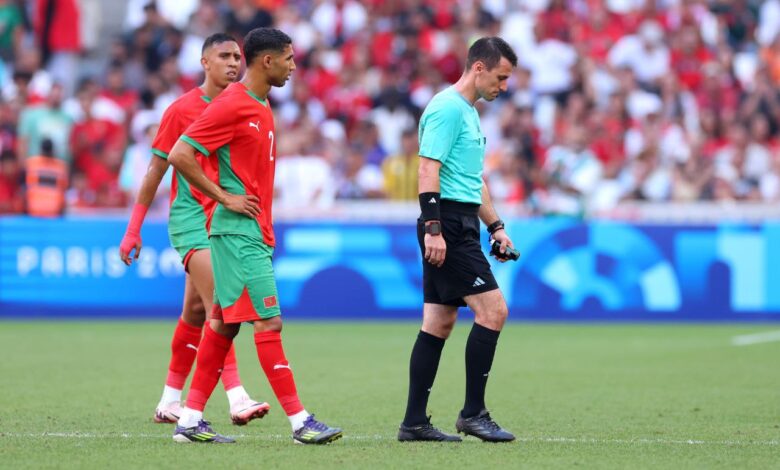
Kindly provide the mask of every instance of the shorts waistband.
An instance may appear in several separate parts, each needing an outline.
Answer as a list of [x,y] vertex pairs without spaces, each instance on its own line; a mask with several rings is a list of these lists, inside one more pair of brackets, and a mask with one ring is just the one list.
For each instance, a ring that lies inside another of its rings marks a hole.
[[467,215],[477,215],[481,204],[468,203],[442,199],[441,202],[441,207],[440,205],[442,211],[459,213]]

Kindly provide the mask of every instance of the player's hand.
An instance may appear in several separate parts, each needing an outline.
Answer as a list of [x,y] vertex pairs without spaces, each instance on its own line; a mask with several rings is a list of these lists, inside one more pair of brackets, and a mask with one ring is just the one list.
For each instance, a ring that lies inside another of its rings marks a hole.
[[445,261],[446,251],[446,243],[442,235],[437,235],[425,234],[424,238],[425,254],[425,260],[437,267],[441,267]]
[[[132,261],[138,259],[139,257],[142,246],[142,240],[139,233],[126,232],[120,244],[119,250],[121,259],[127,266],[131,265]],[[132,250],[135,250],[135,254],[131,257]]]
[[261,212],[261,208],[259,206],[259,197],[252,195],[239,195],[229,194],[223,203],[223,206],[232,211],[243,214],[251,218],[255,218],[259,216]]
[[[494,239],[501,244],[499,250],[501,254],[506,253],[506,247],[508,246],[514,248],[513,243],[508,235],[503,228],[496,231],[492,234],[493,239]],[[503,263],[509,260],[508,258],[502,258],[494,256],[495,259],[502,263]]]

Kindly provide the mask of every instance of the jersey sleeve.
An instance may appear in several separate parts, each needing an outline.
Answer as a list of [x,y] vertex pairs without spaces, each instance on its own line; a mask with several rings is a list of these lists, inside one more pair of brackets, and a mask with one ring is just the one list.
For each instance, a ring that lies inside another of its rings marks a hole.
[[199,152],[206,156],[210,155],[218,149],[232,140],[235,129],[235,123],[241,112],[227,99],[216,101],[209,105],[199,118],[190,125],[179,138],[191,145]]
[[177,118],[177,114],[170,106],[164,113],[159,129],[152,144],[152,153],[160,158],[167,159],[170,151],[173,147],[183,131],[182,126]]
[[419,132],[420,147],[419,152],[420,156],[432,159],[437,160],[443,163],[447,160],[456,141],[462,125],[462,117],[457,106],[447,105],[428,110],[427,114],[421,121]]

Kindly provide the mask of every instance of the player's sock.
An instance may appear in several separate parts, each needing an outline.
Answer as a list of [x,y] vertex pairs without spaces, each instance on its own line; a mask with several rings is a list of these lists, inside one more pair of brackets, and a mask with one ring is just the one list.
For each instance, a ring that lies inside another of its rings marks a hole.
[[220,377],[226,356],[232,345],[232,338],[228,338],[217,333],[210,327],[206,327],[197,357],[197,363],[186,404],[187,408],[202,412]]
[[403,422],[404,426],[414,426],[427,422],[426,409],[429,395],[434,382],[445,340],[420,330],[411,354],[409,375],[410,381],[406,413]]
[[160,400],[159,405],[165,405],[170,403],[177,402],[181,401],[182,390],[178,389],[165,385],[162,396]]
[[249,398],[248,393],[242,385],[237,386],[225,391],[231,408],[238,403],[245,400]]
[[293,432],[294,432],[303,427],[306,420],[310,415],[305,409],[297,413],[288,416]]
[[485,391],[489,373],[491,368],[500,332],[482,326],[474,323],[467,341],[465,354],[466,372],[466,395],[464,407],[461,413],[464,418],[476,416],[485,408]]
[[304,408],[299,399],[293,375],[284,353],[280,331],[263,331],[254,334],[259,361],[279,402],[288,417],[304,411]]
[[234,346],[232,345],[226,356],[222,373],[221,378],[222,383],[226,392],[239,387],[243,390],[242,384],[238,370]]
[[172,356],[169,365],[168,375],[166,381],[166,386],[179,391],[179,396],[176,400],[165,401],[166,404],[172,401],[178,401],[185,383],[194,363],[203,332],[201,327],[198,327],[187,324],[183,319],[179,318],[178,323],[175,329],[171,345]]
[[199,421],[201,421],[203,417],[202,411],[194,410],[186,407],[182,409],[182,413],[176,425],[186,428],[190,428],[197,425]]

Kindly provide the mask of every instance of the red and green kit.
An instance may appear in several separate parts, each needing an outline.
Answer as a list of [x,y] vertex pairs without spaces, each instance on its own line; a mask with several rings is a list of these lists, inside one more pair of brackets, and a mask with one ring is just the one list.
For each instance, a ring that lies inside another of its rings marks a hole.
[[[191,185],[180,175],[174,171],[172,176],[170,210],[168,226],[169,237],[172,245],[184,260],[191,251],[210,248],[207,230],[208,217],[214,209],[216,203]],[[197,87],[180,97],[169,106],[164,114],[157,134],[152,145],[152,154],[167,160],[169,152],[182,134],[203,112],[211,101],[209,97],[204,95],[201,89]],[[217,166],[206,157],[198,155],[198,160],[206,175],[213,181],[217,181],[218,171]]]
[[273,115],[267,100],[261,99],[241,83],[234,83],[221,93],[194,123],[182,134],[181,139],[218,164],[218,184],[227,192],[240,195],[253,195],[259,198],[261,211],[255,219],[233,212],[218,204],[210,217],[211,254],[215,280],[215,300],[222,308],[223,321],[232,323],[272,317],[280,313],[271,259],[275,242],[272,224],[272,206],[275,166],[275,132]]

